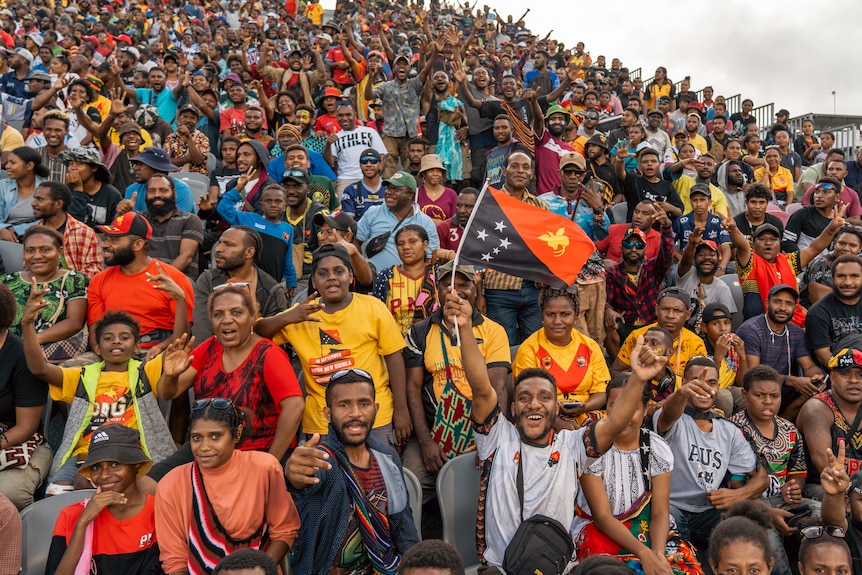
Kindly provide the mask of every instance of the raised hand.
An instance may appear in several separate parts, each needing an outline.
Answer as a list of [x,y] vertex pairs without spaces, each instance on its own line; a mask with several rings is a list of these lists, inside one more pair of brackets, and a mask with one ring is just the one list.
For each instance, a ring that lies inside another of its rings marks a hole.
[[215,203],[212,198],[210,198],[208,194],[200,197],[198,201],[197,206],[199,211],[211,211],[215,207]]
[[185,293],[179,285],[169,276],[164,272],[160,264],[157,260],[155,264],[158,271],[156,275],[147,273],[147,282],[154,282],[153,288],[163,291],[173,299],[178,300],[185,299]]
[[443,316],[446,318],[452,318],[460,328],[471,324],[472,318],[472,308],[469,302],[461,298],[451,289],[445,294]]
[[320,318],[313,317],[313,314],[325,308],[324,304],[318,301],[319,294],[315,290],[301,303],[291,308],[284,313],[290,314],[291,321],[288,323],[299,323],[308,321],[313,322],[322,322]]
[[[133,192],[131,199],[124,199],[119,202],[115,210],[115,214],[118,216],[133,210],[137,199],[138,192]],[[72,173],[67,171],[67,177],[66,179],[67,183],[71,183],[68,176]],[[80,181],[80,177],[78,177],[78,181]]]
[[828,224],[827,229],[833,235],[846,224],[844,217],[848,206],[842,202],[838,202],[833,211],[834,215],[832,221]]
[[118,87],[111,90],[110,94],[111,100],[111,104],[110,113],[114,116],[119,116],[125,114],[129,107],[125,105],[125,91],[121,88]]
[[668,361],[668,357],[658,355],[649,347],[645,345],[643,336],[639,336],[635,347],[631,356],[631,365],[632,373],[638,377],[641,381],[646,382],[651,381],[664,371]]
[[30,294],[26,303],[21,320],[21,324],[28,323],[26,324],[34,323],[40,315],[43,309],[50,305],[45,301],[44,296],[51,290],[46,282],[41,289],[39,288],[35,279],[36,278],[32,278]]
[[84,510],[79,517],[78,522],[83,525],[88,525],[107,507],[114,505],[126,505],[127,499],[124,493],[112,491],[102,491],[100,486],[95,494],[90,500]]
[[191,353],[194,348],[194,337],[189,337],[187,333],[183,335],[169,344],[163,353],[163,366],[162,370],[164,375],[170,377],[177,377],[186,371],[190,366],[194,358]]
[[310,440],[303,445],[296,447],[284,467],[284,472],[287,479],[294,488],[302,489],[321,482],[317,476],[318,470],[332,470],[332,465],[328,462],[329,454],[322,450],[317,448],[320,440],[320,434],[314,434]]
[[237,190],[244,190],[246,185],[251,181],[256,179],[258,174],[258,170],[252,167],[245,173],[240,175],[237,182],[236,187]]
[[840,495],[846,493],[850,485],[850,479],[847,473],[845,459],[846,448],[844,440],[839,440],[837,457],[831,449],[827,449],[827,463],[820,475],[821,485],[827,495]]
[[702,236],[705,231],[705,227],[700,225],[696,225],[689,237],[689,243],[693,243],[693,244],[697,245],[703,242]]

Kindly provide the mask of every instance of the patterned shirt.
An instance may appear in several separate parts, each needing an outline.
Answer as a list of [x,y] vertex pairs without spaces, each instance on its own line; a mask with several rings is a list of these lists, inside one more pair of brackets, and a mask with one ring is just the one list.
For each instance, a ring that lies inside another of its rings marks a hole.
[[763,493],[763,497],[781,496],[781,487],[793,476],[799,476],[804,480],[807,473],[807,469],[803,439],[795,425],[780,417],[774,417],[775,438],[771,439],[764,436],[749,418],[745,410],[734,415],[731,419],[742,431],[755,453],[760,455],[760,459],[764,463],[769,475],[769,485]]
[[373,89],[374,98],[382,99],[384,120],[383,135],[393,137],[416,137],[418,133],[418,122],[420,106],[420,97],[423,87],[420,77],[415,77],[402,84],[394,80],[382,83]]
[[815,282],[825,287],[832,287],[832,278],[831,267],[836,257],[834,252],[830,252],[819,256],[810,263],[803,275],[802,279],[799,283],[799,289],[801,304],[808,309],[812,304],[809,291],[809,284]]
[[[188,163],[189,171],[198,173],[207,174],[207,166],[206,159],[210,151],[210,142],[204,133],[196,129],[193,133],[193,139],[195,146],[204,157],[204,161],[199,164],[194,164]],[[169,156],[174,159],[186,156],[189,152],[188,144],[185,139],[177,133],[172,133],[167,138],[164,146]]]
[[[63,229],[56,230],[63,233],[63,253],[60,264],[63,268],[82,272],[90,278],[104,269],[104,259],[100,244],[93,229],[66,213],[66,222]],[[40,220],[39,225],[45,225],[45,220]]]
[[[519,277],[506,274],[490,269],[488,269],[485,274],[483,280],[484,289],[509,290],[520,290],[523,284],[523,279]],[[528,191],[525,191],[522,201],[530,205],[538,207],[547,210],[549,209],[546,203]],[[501,190],[508,194],[512,195],[510,191],[504,186]]]
[[673,231],[669,228],[662,230],[661,239],[662,243],[658,255],[654,258],[644,260],[637,275],[636,286],[631,285],[623,264],[614,267],[606,272],[607,301],[606,306],[620,313],[624,322],[631,325],[642,325],[652,323],[657,320],[656,312],[657,298],[673,260]]

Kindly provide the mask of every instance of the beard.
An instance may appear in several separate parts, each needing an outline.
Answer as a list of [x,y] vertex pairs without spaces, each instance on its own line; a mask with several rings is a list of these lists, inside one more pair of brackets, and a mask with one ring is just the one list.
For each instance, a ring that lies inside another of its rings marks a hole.
[[237,256],[233,258],[225,258],[222,263],[216,265],[217,269],[224,271],[232,271],[241,268],[244,264],[244,260],[241,256]]
[[151,215],[158,217],[166,216],[173,212],[176,206],[176,197],[164,198],[163,204],[156,204],[149,199],[146,200],[147,209]]
[[[343,445],[353,447],[365,444],[369,435],[370,436],[372,424],[367,422],[360,422],[357,420],[349,419],[343,422],[332,422],[332,427],[337,438]],[[365,427],[365,433],[359,438],[348,437],[344,430],[347,427],[354,423],[362,423]]]
[[112,257],[104,259],[107,266],[123,266],[128,265],[135,260],[135,254],[131,246],[115,249]]
[[563,135],[565,129],[565,125],[554,124],[550,124],[547,128],[548,132],[553,136],[557,138]]

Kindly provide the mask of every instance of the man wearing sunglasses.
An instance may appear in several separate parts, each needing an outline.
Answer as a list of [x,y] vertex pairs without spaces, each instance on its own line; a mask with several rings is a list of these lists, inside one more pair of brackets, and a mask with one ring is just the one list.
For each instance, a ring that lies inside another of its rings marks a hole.
[[359,166],[363,177],[356,182],[352,183],[345,188],[341,196],[342,210],[352,216],[358,222],[364,214],[370,207],[382,204],[384,200],[384,187],[382,177],[383,164],[380,153],[373,148],[367,148],[359,155]]
[[818,185],[834,180],[839,184],[838,188],[839,190],[838,201],[847,206],[847,211],[846,218],[852,223],[858,225],[862,224],[862,204],[858,193],[852,188],[845,185],[844,180],[847,175],[846,165],[842,159],[837,156],[827,160],[824,164],[825,175],[817,180],[817,184],[811,185],[806,188],[799,184],[805,191],[801,201],[803,205],[809,206],[813,204],[813,197]]
[[[805,206],[792,214],[784,229],[781,245],[782,251],[789,253],[797,249],[804,249],[828,227],[839,205],[839,192],[842,187],[839,181],[829,177],[824,177],[813,187],[811,199],[813,205]],[[852,206],[855,210],[860,210],[858,195],[856,201]],[[852,205],[845,205],[845,215],[849,210]]]

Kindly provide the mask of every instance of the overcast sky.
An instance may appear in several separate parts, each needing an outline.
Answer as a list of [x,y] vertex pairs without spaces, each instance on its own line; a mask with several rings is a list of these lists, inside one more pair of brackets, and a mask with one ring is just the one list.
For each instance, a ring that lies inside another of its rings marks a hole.
[[775,109],[787,108],[793,117],[811,112],[832,114],[834,89],[837,94],[838,114],[862,115],[862,3],[858,0],[830,0],[826,2],[794,0],[725,0],[720,3],[697,0],[687,3],[617,0],[606,4],[565,2],[554,0],[480,0],[478,8],[486,1],[504,17],[510,14],[517,19],[529,5],[532,9],[525,19],[527,27],[535,34],[543,36],[553,29],[552,36],[571,48],[581,40],[594,59],[602,53],[610,66],[610,58],[617,57],[630,69],[643,68],[645,78],[651,77],[657,66],[666,66],[670,80],[676,82],[690,74],[694,91],[711,84],[717,95],[750,97],[757,106],[775,101]]

